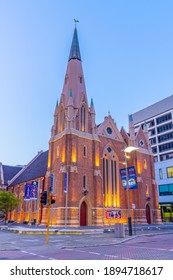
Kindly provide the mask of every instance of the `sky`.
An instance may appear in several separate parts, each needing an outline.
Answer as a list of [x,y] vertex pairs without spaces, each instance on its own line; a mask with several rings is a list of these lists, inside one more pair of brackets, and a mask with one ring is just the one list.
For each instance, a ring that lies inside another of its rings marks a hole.
[[173,1],[145,0],[67,0],[0,0],[0,162],[6,165],[20,165],[27,164],[39,151],[48,149],[48,143],[50,138],[55,106],[61,95],[74,29],[74,18],[79,21],[77,26],[79,43],[89,105],[93,97],[96,114],[96,124],[102,123],[109,112],[120,130],[123,125],[128,130],[128,115],[138,111],[173,94]]

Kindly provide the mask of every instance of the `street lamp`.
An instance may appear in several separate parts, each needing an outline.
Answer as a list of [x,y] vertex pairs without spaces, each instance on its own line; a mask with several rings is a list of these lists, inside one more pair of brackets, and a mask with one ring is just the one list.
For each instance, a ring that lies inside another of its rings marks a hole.
[[131,146],[128,146],[128,147],[124,149],[125,156],[125,160],[126,174],[126,187],[127,191],[128,205],[128,224],[129,236],[132,236],[132,222],[130,212],[130,199],[129,188],[128,177],[128,173],[127,158],[128,158],[127,153],[131,153],[131,152],[139,149],[139,148]]

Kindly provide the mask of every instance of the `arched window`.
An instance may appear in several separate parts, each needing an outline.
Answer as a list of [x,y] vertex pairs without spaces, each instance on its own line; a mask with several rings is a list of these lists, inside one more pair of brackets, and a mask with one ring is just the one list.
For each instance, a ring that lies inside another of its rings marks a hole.
[[86,110],[84,106],[84,104],[81,108],[80,118],[81,122],[80,121],[81,129],[84,133],[85,129],[86,117]]
[[146,185],[146,195],[149,195],[148,185]]
[[83,156],[86,157],[87,155],[87,147],[85,145],[83,148]]
[[113,148],[108,146],[108,147],[105,148],[103,155],[102,164],[103,184],[104,200],[105,206],[109,206],[107,207],[114,206],[112,207],[118,206],[118,177],[118,173],[117,158]]
[[144,161],[144,169],[147,169],[147,162],[145,158]]
[[86,182],[87,184],[86,180],[86,176],[84,174],[83,179],[83,190],[86,190],[87,189],[87,185]]

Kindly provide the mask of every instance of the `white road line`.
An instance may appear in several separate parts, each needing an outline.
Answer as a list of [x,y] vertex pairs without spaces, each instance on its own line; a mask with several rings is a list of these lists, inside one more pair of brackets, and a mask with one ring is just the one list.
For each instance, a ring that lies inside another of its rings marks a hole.
[[47,258],[45,256],[41,255],[37,255],[37,256],[43,258]]
[[32,253],[28,253],[31,255],[36,255],[38,254]]
[[118,258],[119,256],[114,255],[110,255],[104,254],[104,256],[109,257]]
[[28,252],[26,251],[20,251],[23,253],[27,253],[28,255]]
[[[100,253],[97,253],[97,252],[91,252],[89,251],[88,253],[90,253],[90,254],[101,255]],[[87,253],[87,252],[86,252]]]

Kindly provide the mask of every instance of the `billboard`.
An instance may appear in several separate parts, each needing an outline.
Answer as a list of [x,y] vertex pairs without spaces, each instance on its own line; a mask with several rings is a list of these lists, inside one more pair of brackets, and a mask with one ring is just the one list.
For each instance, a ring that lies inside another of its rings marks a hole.
[[125,188],[123,189],[127,189],[127,184],[126,173],[127,173],[128,177],[128,189],[137,189],[137,182],[135,167],[133,166],[129,166],[131,167],[127,167],[127,172],[126,171],[126,168],[124,168],[120,169],[120,173],[123,187]]

